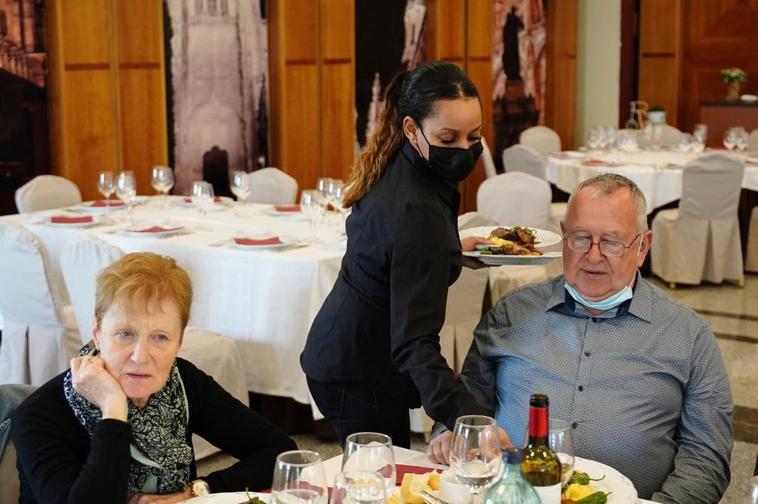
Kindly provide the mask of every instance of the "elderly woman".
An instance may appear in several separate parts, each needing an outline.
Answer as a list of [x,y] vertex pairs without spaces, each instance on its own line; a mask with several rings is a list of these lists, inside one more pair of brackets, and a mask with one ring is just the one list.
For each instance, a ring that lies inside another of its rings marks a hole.
[[[270,487],[275,458],[279,453],[296,447],[287,435],[226,392],[213,379],[177,355],[190,311],[192,292],[189,276],[172,259],[148,253],[127,254],[98,275],[93,338],[71,362],[71,369],[46,383],[18,408],[12,422],[12,437],[17,448],[21,483],[21,503],[174,503],[211,492],[251,490]],[[240,460],[232,466],[197,480],[191,437],[194,432]]]

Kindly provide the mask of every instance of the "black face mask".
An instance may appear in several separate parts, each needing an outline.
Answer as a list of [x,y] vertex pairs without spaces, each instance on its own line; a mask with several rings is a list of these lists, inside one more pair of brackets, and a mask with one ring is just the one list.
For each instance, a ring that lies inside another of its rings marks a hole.
[[473,170],[483,150],[481,141],[472,145],[467,149],[452,147],[443,147],[432,145],[428,140],[420,127],[419,130],[429,146],[429,158],[427,162],[429,167],[434,174],[442,179],[456,184],[466,178]]

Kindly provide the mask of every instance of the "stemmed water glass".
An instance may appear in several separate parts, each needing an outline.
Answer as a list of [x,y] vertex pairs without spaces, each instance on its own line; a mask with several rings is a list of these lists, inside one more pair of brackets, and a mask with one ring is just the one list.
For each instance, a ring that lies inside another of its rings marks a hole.
[[735,144],[737,152],[746,152],[748,144],[749,136],[748,132],[742,127],[736,127],[736,140]]
[[152,170],[151,185],[159,194],[163,196],[162,199],[166,208],[168,199],[168,194],[175,184],[173,171],[170,167],[162,166],[154,166]]
[[362,432],[349,435],[346,439],[342,462],[342,471],[369,471],[378,473],[383,478],[387,493],[391,492],[396,483],[396,469],[391,438],[385,434],[370,432]]
[[331,504],[384,504],[387,493],[385,486],[384,478],[378,472],[366,471],[344,471],[336,475],[334,483],[331,500]]
[[98,173],[98,190],[106,199],[107,205],[110,206],[110,198],[116,189],[114,175],[113,171],[102,171]]
[[332,178],[321,177],[317,181],[316,189],[321,196],[325,199],[328,197],[328,190],[329,186],[332,181]]
[[192,202],[200,209],[202,217],[205,219],[207,216],[207,211],[211,208],[214,203],[214,192],[213,187],[209,182],[203,181],[194,181],[192,187]]
[[561,464],[561,484],[566,485],[573,473],[575,462],[575,454],[573,440],[572,429],[570,425],[567,421],[559,419],[550,419],[550,428],[548,434],[548,443],[551,449],[555,452],[559,459]]
[[311,451],[295,450],[281,453],[277,456],[273,475],[272,494],[274,504],[328,504],[328,491],[322,459],[318,453]]
[[693,149],[693,144],[695,140],[693,136],[687,133],[682,133],[679,140],[678,145],[679,152],[686,153]]
[[321,196],[317,190],[304,190],[301,194],[300,204],[301,212],[309,219],[311,226],[311,234],[315,242],[318,229],[318,223],[324,212]]
[[118,175],[116,183],[116,191],[117,197],[127,205],[127,212],[133,226],[133,206],[136,201],[136,197],[137,191],[135,174],[131,171],[121,171]]
[[341,211],[342,209],[342,198],[344,190],[344,182],[340,179],[331,179],[327,187],[327,197],[328,201],[336,210]]
[[243,204],[251,192],[252,185],[250,177],[248,173],[240,170],[241,171],[234,171],[232,175],[230,191],[236,196],[238,203]]
[[708,128],[706,124],[698,123],[700,124],[696,124],[693,130],[693,136],[701,143],[705,144],[707,137]]
[[501,452],[499,442],[499,436],[497,423],[493,418],[479,415],[468,415],[457,418],[454,428],[450,451],[450,468],[460,483],[467,487],[472,495],[472,504],[481,504],[481,492],[498,478],[501,467]]
[[725,133],[723,139],[723,143],[726,148],[731,151],[737,146],[738,138],[739,134],[735,128],[729,128]]

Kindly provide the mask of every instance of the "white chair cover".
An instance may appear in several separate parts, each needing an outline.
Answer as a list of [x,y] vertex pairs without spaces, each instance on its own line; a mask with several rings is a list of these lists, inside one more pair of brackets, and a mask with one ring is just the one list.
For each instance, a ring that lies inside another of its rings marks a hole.
[[542,180],[546,180],[546,167],[547,161],[543,155],[530,147],[518,144],[505,149],[502,154],[504,169],[506,173],[517,172],[523,172]]
[[[82,330],[88,331],[84,340],[89,341],[92,333],[92,320],[95,310],[96,278],[99,272],[123,256],[124,251],[102,240],[94,238],[88,238],[67,244],[61,254],[61,265],[69,292],[74,303],[77,319],[81,320]],[[246,376],[238,349],[232,340],[219,334],[188,327],[185,331],[182,344],[177,356],[186,359],[211,376],[227,391],[246,405],[249,404],[246,380]],[[193,435],[193,443],[196,459],[201,459],[220,450],[197,435]]]
[[523,145],[531,148],[543,155],[560,152],[562,149],[560,136],[551,128],[543,126],[534,126],[522,131],[519,138],[519,143]]
[[501,225],[525,225],[544,229],[548,224],[550,212],[551,191],[548,183],[544,180],[520,171],[516,171],[498,175],[490,179],[485,180],[479,187],[477,193],[477,211],[496,220]]
[[669,283],[699,284],[702,280],[718,283],[726,279],[741,281],[744,277],[741,246],[737,212],[744,169],[744,165],[736,159],[725,154],[715,153],[701,156],[691,161],[684,169],[682,184],[682,196],[678,209],[660,211],[653,220],[653,237],[651,253],[652,272]]
[[496,176],[497,174],[492,154],[484,137],[481,138],[483,150],[482,155],[482,159],[484,167],[486,178],[490,178]]
[[458,216],[458,229],[460,230],[477,227],[492,226],[497,226],[497,222],[491,218],[478,212],[472,211]]
[[[233,340],[219,334],[195,328],[188,327],[185,331],[181,348],[178,355],[194,364],[200,369],[212,377],[219,385],[245,405],[249,405],[249,399],[245,372],[241,356]],[[193,444],[196,460],[200,460],[221,450],[198,435],[193,434]]]
[[23,213],[70,206],[77,204],[82,201],[80,190],[76,184],[65,178],[53,175],[41,175],[34,178],[19,188],[15,193],[15,201],[19,213]]
[[122,257],[124,253],[121,249],[93,236],[70,242],[61,250],[60,259],[60,266],[75,313],[81,337],[83,342],[89,341],[92,336],[92,321],[95,310],[96,277],[101,270]]
[[[447,301],[445,322],[440,332],[440,339],[441,353],[456,374],[460,373],[466,356],[473,339],[473,332],[482,315],[482,309],[488,278],[487,268],[476,270],[463,268],[460,276],[456,282],[449,288]],[[416,432],[427,433],[431,431],[433,420],[424,412],[423,408],[411,409],[411,431]]]
[[251,182],[251,191],[246,200],[251,202],[271,204],[292,204],[296,201],[298,186],[297,181],[292,177],[278,168],[270,167],[260,169],[249,174]]
[[753,152],[757,152],[758,150],[758,128],[752,131],[749,135],[748,140],[748,151]]
[[65,308],[65,289],[60,282],[49,274],[50,269],[44,247],[34,235],[23,227],[0,221],[0,310],[3,314],[4,323],[0,353],[0,383],[17,383],[41,385],[68,368],[68,362],[82,344],[72,312]]
[[755,206],[752,211],[749,226],[745,270],[751,272],[758,273],[758,206]]

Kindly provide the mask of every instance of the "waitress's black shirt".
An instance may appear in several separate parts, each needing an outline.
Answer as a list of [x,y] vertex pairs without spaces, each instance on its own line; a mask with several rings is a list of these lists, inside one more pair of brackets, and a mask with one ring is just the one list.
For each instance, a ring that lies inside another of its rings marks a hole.
[[309,377],[322,382],[359,382],[381,387],[413,407],[423,404],[429,416],[452,428],[458,415],[485,412],[458,381],[440,353],[439,332],[444,322],[448,288],[461,273],[461,249],[457,226],[457,218],[460,196],[455,186],[432,174],[426,162],[407,141],[390,161],[380,178],[364,197],[352,206],[352,212],[347,221],[347,248],[336,284],[314,320],[301,359],[301,366]]

